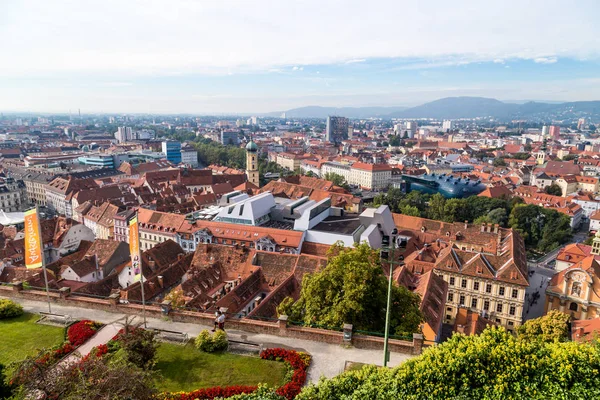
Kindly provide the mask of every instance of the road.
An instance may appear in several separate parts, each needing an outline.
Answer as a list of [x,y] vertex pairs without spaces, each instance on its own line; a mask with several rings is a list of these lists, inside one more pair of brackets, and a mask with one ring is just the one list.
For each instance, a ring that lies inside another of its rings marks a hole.
[[[308,372],[309,382],[317,382],[322,375],[330,379],[343,371],[346,361],[358,362],[369,364],[382,365],[383,357],[383,351],[348,348],[337,345],[277,336],[252,333],[236,330],[227,329],[227,333],[230,339],[260,344],[265,348],[281,347],[310,353],[314,359]],[[124,318],[125,314],[54,304],[52,307],[53,313],[67,315],[76,320],[89,319],[109,325],[118,322]],[[147,323],[148,328],[167,330],[186,333],[193,339],[204,329],[212,329],[212,327],[195,324],[174,322],[162,319],[148,318]],[[47,303],[22,299],[10,298],[23,305],[25,311],[36,313],[47,311]],[[392,353],[388,366],[396,366],[414,356],[408,354]]]

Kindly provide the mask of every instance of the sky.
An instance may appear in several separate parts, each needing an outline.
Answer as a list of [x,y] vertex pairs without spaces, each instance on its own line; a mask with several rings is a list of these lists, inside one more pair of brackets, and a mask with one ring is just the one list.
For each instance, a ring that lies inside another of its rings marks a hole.
[[537,100],[556,101],[600,100],[600,1],[510,0],[473,1],[421,0],[238,0],[101,0],[0,0],[0,111],[76,112],[137,113],[185,113],[202,114],[274,112],[310,105],[331,106],[412,106],[449,96],[483,96],[509,101]]

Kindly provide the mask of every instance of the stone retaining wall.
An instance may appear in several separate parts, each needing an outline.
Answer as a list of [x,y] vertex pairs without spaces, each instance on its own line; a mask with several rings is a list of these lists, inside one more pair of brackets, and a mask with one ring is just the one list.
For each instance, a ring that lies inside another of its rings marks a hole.
[[[227,327],[259,334],[266,334],[340,345],[351,345],[357,348],[382,350],[384,341],[381,337],[353,334],[351,326],[345,326],[343,332],[307,327],[288,325],[287,316],[281,316],[278,321],[264,321],[245,318],[231,318],[227,320]],[[126,314],[141,315],[143,306],[138,304],[125,304],[119,302],[119,295],[111,295],[108,299],[93,298],[70,293],[67,287],[57,292],[53,290],[50,294],[50,300],[57,304]],[[21,283],[10,285],[0,285],[0,296],[12,297],[38,301],[47,301],[47,295],[45,291],[24,289]],[[212,326],[214,319],[214,314],[185,310],[169,310],[168,315],[173,321],[199,324]],[[389,339],[389,351],[408,354],[420,354],[423,346],[423,336],[415,333],[412,341]],[[156,318],[164,318],[165,314],[158,305],[146,305],[146,316]]]

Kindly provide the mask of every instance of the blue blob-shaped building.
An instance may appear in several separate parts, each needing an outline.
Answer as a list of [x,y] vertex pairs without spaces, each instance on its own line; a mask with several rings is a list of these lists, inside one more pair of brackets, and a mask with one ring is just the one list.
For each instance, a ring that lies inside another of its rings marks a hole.
[[462,198],[477,195],[486,189],[486,186],[482,184],[480,180],[471,180],[467,178],[456,178],[451,175],[430,173],[416,176],[408,175],[402,175],[403,179],[406,184],[406,191],[417,190],[422,192],[431,194],[440,193],[446,198]]

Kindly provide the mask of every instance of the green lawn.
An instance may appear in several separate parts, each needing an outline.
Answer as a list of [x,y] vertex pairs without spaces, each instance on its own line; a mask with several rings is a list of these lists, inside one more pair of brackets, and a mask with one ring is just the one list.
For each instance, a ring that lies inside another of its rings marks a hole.
[[184,346],[162,343],[158,349],[156,368],[161,376],[157,383],[159,390],[171,392],[180,391],[190,391],[205,387],[239,385],[256,385],[260,383],[265,383],[272,387],[278,387],[283,384],[286,370],[284,362],[268,361],[253,357],[249,357],[226,353],[204,353],[198,350],[191,344]]
[[0,320],[0,363],[7,365],[13,362],[23,360],[26,356],[35,354],[39,348],[49,348],[64,341],[64,328],[38,324],[34,323],[39,319],[38,315],[26,313],[19,317]]

